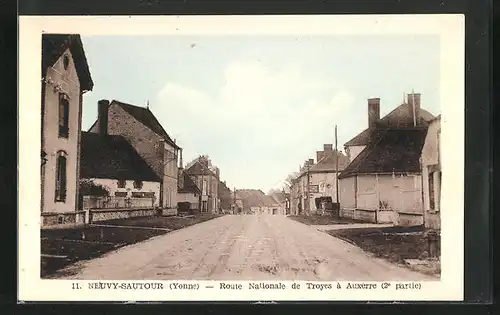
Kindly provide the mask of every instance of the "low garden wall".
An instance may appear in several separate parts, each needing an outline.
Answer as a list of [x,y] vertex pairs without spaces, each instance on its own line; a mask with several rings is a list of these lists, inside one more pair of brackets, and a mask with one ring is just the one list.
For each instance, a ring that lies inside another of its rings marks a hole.
[[177,215],[177,208],[165,208],[163,209],[162,210],[162,215],[166,216],[170,216]]
[[89,223],[95,223],[95,222],[111,220],[116,219],[123,219],[127,218],[140,217],[153,216],[157,214],[157,210],[153,208],[148,209],[92,209],[88,211],[89,215]]
[[374,223],[393,223],[399,226],[414,226],[423,224],[423,214],[413,213],[396,212],[392,210],[377,210],[355,209],[340,209],[340,217]]
[[401,226],[413,226],[420,225],[424,224],[423,220],[423,216],[422,214],[412,213],[407,213],[399,212],[398,215],[398,225]]
[[41,213],[41,227],[64,227],[77,225],[84,224],[85,220],[85,211],[73,211],[69,212],[57,213],[52,212],[48,213]]

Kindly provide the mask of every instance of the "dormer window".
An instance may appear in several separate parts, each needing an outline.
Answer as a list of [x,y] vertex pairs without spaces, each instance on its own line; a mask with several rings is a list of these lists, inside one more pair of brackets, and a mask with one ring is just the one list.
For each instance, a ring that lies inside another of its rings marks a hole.
[[59,137],[68,138],[69,132],[69,103],[67,95],[63,93],[59,93]]
[[119,188],[125,188],[126,186],[126,181],[122,179],[120,179],[119,181],[118,179],[117,186]]
[[133,183],[134,188],[137,189],[141,189],[143,186],[143,182],[140,180],[135,180]]

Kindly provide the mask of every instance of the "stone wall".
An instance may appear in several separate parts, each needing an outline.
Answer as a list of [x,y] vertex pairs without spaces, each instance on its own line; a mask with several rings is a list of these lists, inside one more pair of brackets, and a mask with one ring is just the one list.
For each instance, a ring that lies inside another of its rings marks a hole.
[[165,208],[163,209],[162,210],[162,215],[165,216],[172,216],[177,215],[177,208]]
[[354,215],[353,219],[368,222],[376,223],[377,221],[376,219],[377,215],[376,211],[372,210],[367,210],[357,209],[354,211]]
[[42,213],[41,218],[41,228],[48,227],[65,227],[78,225],[84,223],[85,219],[85,211],[73,211],[75,212],[53,213]]
[[152,216],[156,215],[157,211],[158,210],[150,208],[152,209],[116,209],[94,210],[90,210],[90,223],[92,223],[110,220],[117,219],[123,219],[137,217],[141,217]]
[[397,225],[402,226],[414,226],[421,225],[425,222],[423,222],[423,217],[421,214],[403,213],[399,213],[398,216]]

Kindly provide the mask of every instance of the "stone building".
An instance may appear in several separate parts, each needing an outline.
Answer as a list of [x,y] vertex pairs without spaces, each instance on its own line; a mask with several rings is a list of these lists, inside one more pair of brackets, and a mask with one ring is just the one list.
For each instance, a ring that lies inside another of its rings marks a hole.
[[177,207],[178,175],[178,152],[180,148],[170,137],[155,116],[148,107],[141,107],[125,103],[115,100],[111,102],[107,100],[102,100],[98,102],[98,118],[89,130],[89,132],[113,135],[121,135],[127,140],[142,158],[154,171],[161,179],[161,186],[160,190],[159,203],[165,214],[175,214]]
[[180,159],[178,173],[178,203],[189,203],[189,210],[194,211],[200,211],[200,203],[201,191],[196,184],[185,170],[183,166],[182,155],[182,148],[180,151]]
[[186,172],[195,183],[201,191],[200,202],[201,207],[200,208],[201,212],[219,213],[219,203],[218,186],[220,179],[220,172],[218,168],[213,166],[208,156],[200,156],[195,159],[186,166]]
[[80,137],[82,117],[82,102],[83,94],[93,89],[93,83],[80,36],[71,34],[43,34],[42,39],[42,64],[41,103],[41,226],[58,225],[62,226],[76,224],[84,222],[84,212],[78,209],[80,154]]
[[[325,204],[332,203],[336,203],[337,199],[337,173],[340,172],[348,165],[348,158],[341,152],[334,150],[332,144],[324,144],[323,151],[316,151],[316,164],[313,159],[307,160],[301,168],[299,174],[296,178],[291,188],[291,210],[292,214],[314,214],[325,209]],[[338,172],[337,171],[337,157],[338,159]]]

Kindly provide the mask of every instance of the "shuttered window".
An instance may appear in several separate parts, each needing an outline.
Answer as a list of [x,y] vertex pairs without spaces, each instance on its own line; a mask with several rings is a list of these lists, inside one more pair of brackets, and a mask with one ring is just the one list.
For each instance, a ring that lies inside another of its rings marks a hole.
[[64,138],[68,138],[69,132],[69,104],[68,99],[66,95],[60,92],[59,97],[59,136]]
[[428,182],[429,188],[428,187],[429,197],[429,204],[430,210],[434,210],[435,208],[435,189],[434,176],[434,172],[429,172],[428,178]]
[[64,152],[59,152],[56,162],[56,176],[55,197],[56,202],[66,202],[67,182],[67,160]]

